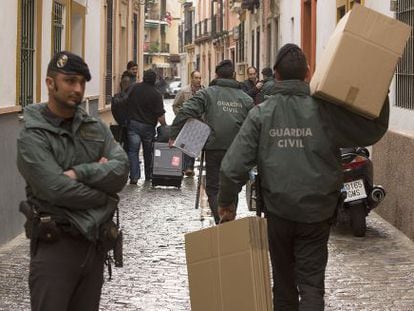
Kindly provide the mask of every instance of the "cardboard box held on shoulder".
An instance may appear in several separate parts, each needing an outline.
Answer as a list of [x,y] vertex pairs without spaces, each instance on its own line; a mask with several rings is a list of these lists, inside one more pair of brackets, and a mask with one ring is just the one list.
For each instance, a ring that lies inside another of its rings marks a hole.
[[369,118],[375,118],[379,116],[399,59],[402,55],[407,41],[411,32],[411,27],[399,21],[357,4],[340,21],[327,44],[310,83],[311,94],[337,104],[340,104],[353,111]]
[[247,217],[191,233],[185,235],[185,244],[191,304],[191,311],[272,311],[272,305],[270,279],[270,271],[268,253],[267,226],[266,219],[257,217]]

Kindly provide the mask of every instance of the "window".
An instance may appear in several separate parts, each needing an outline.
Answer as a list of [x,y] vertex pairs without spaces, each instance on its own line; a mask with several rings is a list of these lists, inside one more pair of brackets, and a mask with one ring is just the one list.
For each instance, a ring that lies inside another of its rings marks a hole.
[[[413,33],[412,31],[410,37],[403,55],[397,67],[396,74],[396,106],[407,109],[414,110],[414,40]],[[412,27],[414,26],[414,7],[412,4],[412,0],[398,0],[396,18],[401,21],[408,24]]]
[[18,101],[20,105],[25,106],[34,102],[34,64],[35,42],[35,0],[20,0],[20,6],[21,10],[20,15],[20,61],[19,86],[19,90]]
[[337,21],[339,21],[348,11],[352,9],[355,3],[360,3],[358,4],[364,5],[364,0],[337,0]]
[[237,42],[236,49],[237,47],[237,62],[241,63],[245,61],[244,39],[245,33],[245,23],[244,21],[239,24],[239,38]]
[[53,0],[52,19],[52,56],[56,54],[58,52],[63,50],[63,44],[65,37],[64,29],[65,27],[64,22],[65,8],[63,4],[55,0],[54,2]]
[[[135,63],[137,63],[138,45],[138,16],[135,12],[133,15],[133,59]],[[179,31],[179,34],[181,34],[181,31]],[[181,45],[180,45],[180,49],[181,47]],[[180,39],[180,41],[181,44],[181,41]],[[181,40],[181,36],[180,37]],[[181,28],[181,25],[180,26]]]
[[112,96],[112,67],[113,35],[112,33],[113,29],[113,0],[107,0],[106,7],[106,63],[105,70],[106,68],[105,78],[105,93],[107,101],[107,104],[109,104],[110,97]]

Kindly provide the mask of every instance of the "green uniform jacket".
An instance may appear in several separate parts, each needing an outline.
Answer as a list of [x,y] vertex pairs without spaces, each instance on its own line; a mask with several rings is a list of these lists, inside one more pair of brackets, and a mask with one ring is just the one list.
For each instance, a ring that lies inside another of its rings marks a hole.
[[[99,225],[110,218],[118,201],[112,197],[122,189],[126,182],[128,173],[128,158],[119,144],[115,142],[111,133],[107,126],[101,121],[89,116],[79,107],[75,114],[72,125],[72,132],[54,125],[47,120],[42,113],[47,104],[29,105],[24,111],[24,125],[17,142],[17,166],[27,184],[26,190],[28,198],[37,201],[40,213],[52,215],[59,219],[67,220],[74,225],[90,240],[94,241],[98,236]],[[77,174],[78,180],[71,179],[62,173],[72,168]],[[104,164],[96,163],[102,157],[108,158],[108,162]]]
[[240,85],[237,81],[229,79],[217,79],[215,84],[199,91],[192,97],[185,102],[182,109],[180,110],[175,118],[171,127],[171,138],[175,139],[188,118],[193,118],[202,119],[211,127],[211,133],[205,147],[206,150],[227,150],[231,144],[235,136],[239,130],[249,111],[253,106],[253,100],[245,93],[240,89]]
[[260,91],[256,96],[256,103],[261,103],[265,100],[272,94],[275,83],[276,82],[274,78],[270,77],[263,80],[263,85]]
[[343,178],[339,148],[372,145],[384,135],[388,127],[389,111],[389,104],[387,100],[378,119],[370,120],[355,114],[339,106],[316,99],[310,96],[308,84],[302,81],[291,80],[276,83],[276,90],[274,95],[251,111],[222,162],[220,177],[219,203],[224,206],[228,205],[239,191],[248,178],[248,171],[256,165],[261,178],[262,194],[267,210],[277,216],[300,223],[313,223],[325,220],[333,216],[338,200]]

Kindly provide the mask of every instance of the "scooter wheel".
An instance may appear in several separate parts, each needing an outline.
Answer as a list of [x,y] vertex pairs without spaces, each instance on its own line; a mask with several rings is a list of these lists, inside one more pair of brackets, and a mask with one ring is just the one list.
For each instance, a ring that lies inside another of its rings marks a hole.
[[366,208],[364,204],[360,204],[356,205],[350,206],[350,214],[351,226],[354,236],[359,237],[364,237],[366,233]]

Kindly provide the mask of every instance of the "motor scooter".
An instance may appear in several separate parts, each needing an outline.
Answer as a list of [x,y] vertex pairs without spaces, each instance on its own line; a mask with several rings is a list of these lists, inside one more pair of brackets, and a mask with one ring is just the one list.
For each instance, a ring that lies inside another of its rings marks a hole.
[[366,217],[384,198],[386,193],[383,187],[379,185],[374,185],[373,180],[373,166],[368,149],[364,147],[359,147],[355,148],[345,148],[341,149],[341,153],[342,167],[344,175],[344,183],[341,192],[341,198],[337,213],[337,223],[350,223],[354,236],[359,237],[365,236],[366,232]]
[[[342,168],[344,175],[344,183],[342,189],[337,211],[336,220],[336,224],[348,224],[350,223],[354,236],[361,237],[365,236],[366,230],[366,216],[384,199],[386,192],[382,186],[373,184],[373,167],[372,162],[369,157],[369,152],[367,148],[363,147],[345,148],[341,149]],[[249,179],[246,184],[246,198],[247,206],[249,211],[256,211],[256,202],[259,196],[258,194],[259,190],[257,183],[258,175],[257,168],[253,168],[249,173]]]

